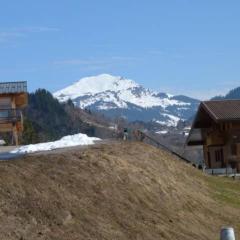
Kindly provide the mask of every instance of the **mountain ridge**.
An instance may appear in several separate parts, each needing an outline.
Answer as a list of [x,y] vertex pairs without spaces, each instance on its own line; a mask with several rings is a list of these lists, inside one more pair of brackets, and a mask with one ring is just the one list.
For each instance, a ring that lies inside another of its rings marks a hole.
[[237,87],[232,89],[225,95],[221,95],[213,97],[211,100],[233,100],[240,99],[240,87]]
[[60,102],[66,102],[69,98],[73,101],[75,105],[81,108],[88,108],[92,110],[104,113],[107,116],[112,118],[117,117],[123,117],[131,121],[137,120],[150,121],[158,121],[161,123],[169,125],[176,125],[177,123],[177,119],[182,120],[188,119],[196,110],[200,101],[186,96],[180,95],[175,96],[167,93],[153,91],[135,82],[135,81],[118,76],[113,76],[109,74],[102,74],[100,75],[83,78],[71,85],[63,89],[58,91],[53,94]]

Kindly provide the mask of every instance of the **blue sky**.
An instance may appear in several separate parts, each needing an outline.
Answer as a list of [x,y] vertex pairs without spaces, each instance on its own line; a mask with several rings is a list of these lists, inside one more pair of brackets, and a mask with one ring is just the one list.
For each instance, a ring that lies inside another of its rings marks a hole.
[[223,94],[233,87],[240,86],[240,1],[234,0],[123,0],[43,0],[39,1],[25,0],[0,1],[0,81],[9,81],[28,80],[30,91],[40,88],[46,88],[52,91],[60,89],[74,82],[82,77],[104,73],[108,73],[130,78],[151,89],[177,94],[186,94],[197,98],[206,99],[218,94]]

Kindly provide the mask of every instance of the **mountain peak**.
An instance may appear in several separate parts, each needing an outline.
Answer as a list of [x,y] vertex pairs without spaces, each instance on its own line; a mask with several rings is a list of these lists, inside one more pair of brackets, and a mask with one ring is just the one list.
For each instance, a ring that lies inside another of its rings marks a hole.
[[165,93],[158,93],[143,87],[132,80],[121,77],[108,74],[101,74],[96,76],[86,77],[81,79],[72,85],[53,94],[59,101],[64,102],[69,99],[73,100],[74,104],[82,108],[89,108],[98,111],[104,111],[104,114],[110,113],[109,115],[119,116],[119,114],[127,117],[131,115],[133,120],[149,120],[156,119],[161,122],[166,121],[172,124],[172,120],[180,119],[184,119],[190,115],[193,108],[196,108],[197,103],[192,107],[191,99],[178,98]]
[[72,85],[55,93],[54,94],[55,97],[60,98],[60,101],[65,101],[69,99],[69,98],[73,99],[83,95],[86,95],[95,94],[107,91],[112,91],[116,92],[123,91],[127,89],[132,88],[138,87],[140,86],[133,81],[119,76],[115,76],[108,74],[102,74],[95,76],[85,77],[81,79]]

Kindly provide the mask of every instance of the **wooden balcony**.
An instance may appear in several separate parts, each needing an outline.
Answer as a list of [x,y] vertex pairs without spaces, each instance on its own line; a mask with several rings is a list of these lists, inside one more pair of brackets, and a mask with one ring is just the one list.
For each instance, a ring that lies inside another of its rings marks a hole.
[[19,109],[0,109],[0,124],[5,124],[21,122],[23,121],[22,111]]
[[213,146],[224,145],[225,143],[224,135],[223,137],[221,134],[217,133],[213,133],[209,135],[208,135],[206,139],[206,142],[207,146]]

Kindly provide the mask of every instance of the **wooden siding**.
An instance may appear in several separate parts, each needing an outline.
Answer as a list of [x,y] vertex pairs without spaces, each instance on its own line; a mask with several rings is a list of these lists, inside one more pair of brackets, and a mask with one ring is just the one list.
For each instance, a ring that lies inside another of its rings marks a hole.
[[8,94],[4,93],[5,94],[0,94],[0,131],[1,133],[6,132],[12,132],[13,135],[15,140],[16,145],[18,145],[18,138],[21,133],[23,130],[23,122],[22,109],[27,106],[28,100],[28,94],[23,92],[23,93]]
[[[240,123],[223,123],[214,125],[210,128],[202,130],[202,134],[205,138],[203,147],[204,157],[205,164],[207,168],[222,168],[231,167],[235,169],[240,173]],[[219,156],[221,150],[222,152],[222,160]]]

